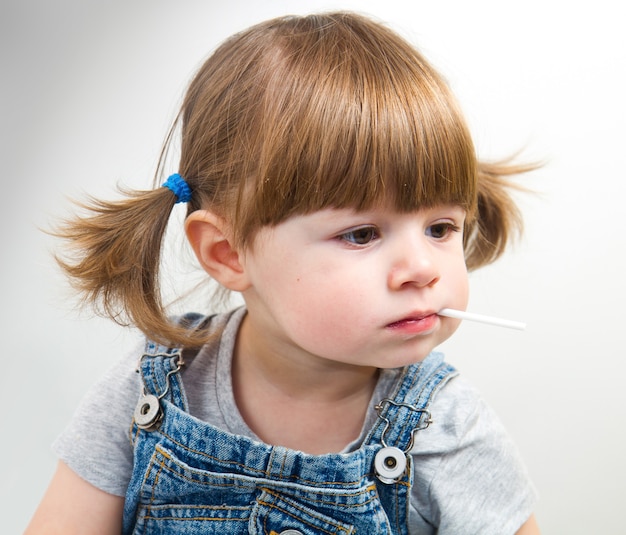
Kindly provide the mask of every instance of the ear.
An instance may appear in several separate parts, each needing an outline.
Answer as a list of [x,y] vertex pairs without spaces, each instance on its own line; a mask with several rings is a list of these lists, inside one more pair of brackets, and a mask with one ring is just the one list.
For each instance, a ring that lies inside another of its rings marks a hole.
[[185,221],[185,231],[188,239],[201,265],[208,274],[223,286],[231,290],[241,292],[248,288],[250,284],[239,258],[239,253],[232,245],[228,227],[225,221],[214,213],[207,210],[198,210],[191,213]]

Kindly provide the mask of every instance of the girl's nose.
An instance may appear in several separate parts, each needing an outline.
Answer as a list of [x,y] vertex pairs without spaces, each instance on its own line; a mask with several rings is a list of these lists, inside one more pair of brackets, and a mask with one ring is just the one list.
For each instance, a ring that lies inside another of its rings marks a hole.
[[440,277],[440,272],[438,263],[436,257],[426,244],[418,247],[412,243],[406,243],[400,250],[396,261],[392,266],[388,276],[388,284],[390,289],[397,290],[410,286],[419,288],[431,286],[437,283]]

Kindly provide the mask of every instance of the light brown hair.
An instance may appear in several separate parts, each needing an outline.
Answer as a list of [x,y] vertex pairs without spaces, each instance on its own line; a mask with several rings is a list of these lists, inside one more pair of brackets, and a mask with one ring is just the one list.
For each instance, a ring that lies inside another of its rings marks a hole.
[[[384,202],[405,213],[441,203],[461,204],[468,212],[465,234],[465,254],[469,270],[494,261],[504,250],[512,233],[521,227],[521,218],[508,192],[508,176],[528,169],[521,166],[478,162],[468,129],[447,84],[414,47],[383,25],[362,16],[344,12],[269,20],[231,37],[220,46],[201,67],[190,84],[176,122],[167,138],[164,154],[180,126],[181,156],[178,170],[193,191],[189,212],[208,207],[230,222],[236,246],[250,247],[257,229],[278,224],[293,215],[307,213],[327,207],[365,209]],[[159,268],[162,240],[175,199],[167,188],[129,192],[124,200],[116,202],[93,201],[86,205],[90,213],[65,222],[57,233],[70,241],[76,256],[58,260],[88,301],[100,305],[106,314],[121,322],[129,320],[154,341],[194,346],[202,342],[202,336],[185,333],[168,321],[159,290]]]

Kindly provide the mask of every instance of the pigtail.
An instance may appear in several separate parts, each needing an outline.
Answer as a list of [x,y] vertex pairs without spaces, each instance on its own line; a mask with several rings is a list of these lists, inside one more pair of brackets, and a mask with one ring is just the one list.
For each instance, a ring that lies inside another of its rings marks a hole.
[[62,256],[56,255],[57,262],[69,277],[72,285],[82,297],[84,304],[92,305],[99,314],[110,318],[122,325],[132,324],[141,330],[147,337],[160,343],[188,345],[201,344],[204,340],[185,331],[168,320],[161,296],[159,278],[162,242],[176,197],[168,188],[160,188],[150,191],[125,191],[126,198],[113,202],[103,201],[91,198],[87,203],[77,204],[85,213],[62,222],[53,234],[69,243],[68,253]]
[[536,169],[539,165],[512,165],[507,162],[501,163],[493,163],[479,162],[478,166],[477,187],[477,208],[475,217],[470,219],[465,234],[465,251],[466,263],[469,270],[474,270],[493,262],[501,256],[510,242],[522,233],[523,227],[522,215],[511,195],[512,191],[528,191],[521,186],[512,182],[510,177]]

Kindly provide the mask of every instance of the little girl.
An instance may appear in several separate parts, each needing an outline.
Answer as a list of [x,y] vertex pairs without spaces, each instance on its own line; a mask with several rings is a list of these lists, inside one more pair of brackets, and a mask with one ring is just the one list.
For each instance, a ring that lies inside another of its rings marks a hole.
[[[536,534],[534,491],[509,437],[481,398],[434,349],[452,335],[460,321],[438,314],[444,308],[465,309],[468,297],[467,271],[496,260],[520,221],[507,191],[507,176],[526,169],[478,162],[466,125],[444,80],[413,47],[384,26],[352,13],[272,19],[229,38],[203,65],[190,84],[175,126],[181,130],[181,154],[178,171],[155,190],[130,192],[119,202],[93,202],[87,214],[66,222],[60,231],[76,254],[59,261],[84,295],[118,322],[128,320],[146,335],[148,342],[96,384],[54,446],[60,460],[53,481],[31,523],[28,533],[345,534]],[[246,305],[225,314],[168,317],[159,292],[160,248],[174,203],[187,203],[186,234],[202,268],[225,289],[241,293]]]

